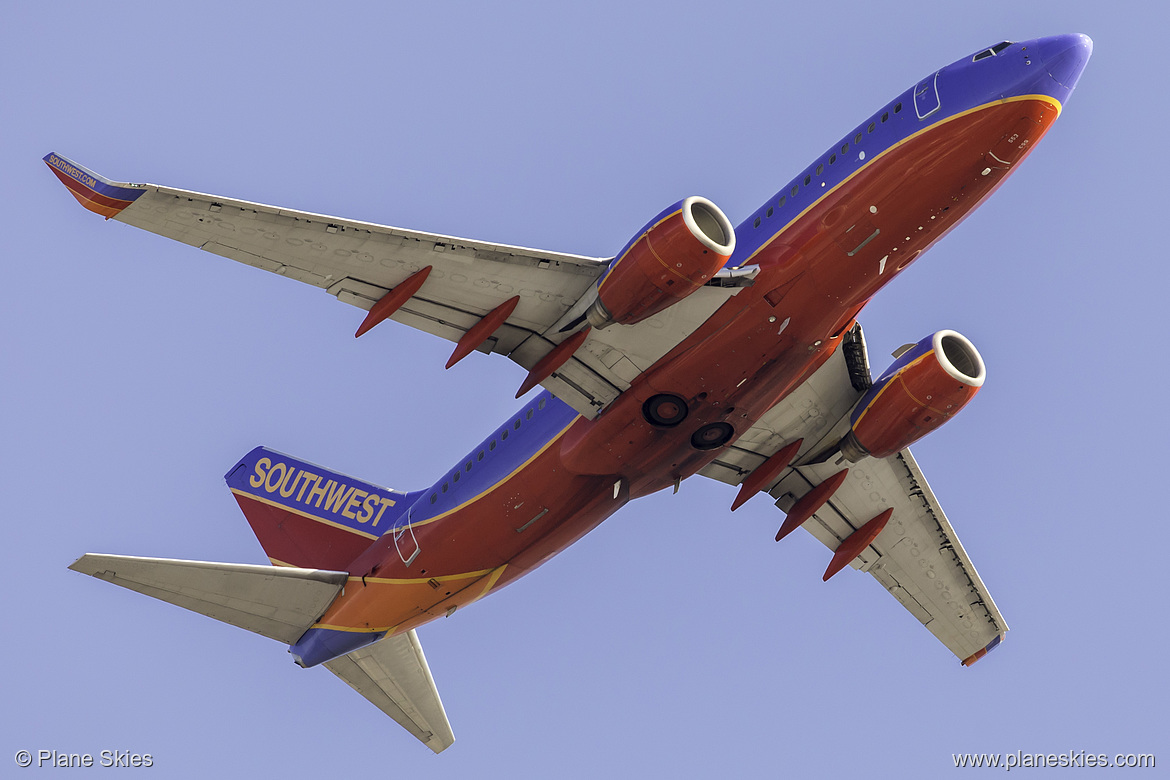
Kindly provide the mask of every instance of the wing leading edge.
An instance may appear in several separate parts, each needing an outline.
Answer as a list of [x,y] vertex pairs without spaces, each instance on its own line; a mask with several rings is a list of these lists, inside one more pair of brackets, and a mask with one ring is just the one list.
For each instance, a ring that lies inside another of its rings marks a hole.
[[[345,219],[155,185],[112,181],[54,152],[43,159],[79,202],[95,213],[254,267],[321,288],[341,301],[367,311],[405,281],[427,270],[423,284],[389,318],[458,344],[472,328],[517,299],[505,319],[474,348],[486,353],[502,353],[529,371],[574,332],[561,330],[574,312],[584,306],[610,260],[472,240]],[[592,330],[579,350],[541,384],[584,415],[592,417],[627,388],[636,377],[683,340],[735,292],[735,288],[709,286],[639,325]]]
[[776,405],[701,474],[736,486],[785,446],[803,439],[793,460],[771,483],[762,486],[784,513],[793,510],[799,499],[849,466],[849,472],[829,499],[802,526],[834,552],[858,529],[891,508],[893,512],[884,530],[849,563],[853,568],[868,573],[966,665],[972,664],[1001,642],[1009,628],[908,448],[886,459],[866,458],[856,464],[809,463],[810,457],[843,436],[851,410],[865,392],[853,385],[845,351],[840,349],[798,389]]
[[[68,568],[153,597],[287,644],[294,643],[325,611],[350,578],[345,572],[298,568],[94,554],[87,553]],[[380,641],[326,663],[326,667],[436,753],[453,744],[454,736],[417,636],[413,630]]]

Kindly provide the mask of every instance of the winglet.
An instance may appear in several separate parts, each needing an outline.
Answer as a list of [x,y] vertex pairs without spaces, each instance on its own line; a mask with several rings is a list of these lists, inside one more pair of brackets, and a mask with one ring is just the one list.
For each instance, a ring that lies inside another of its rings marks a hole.
[[116,216],[146,191],[147,186],[111,181],[55,153],[49,153],[43,159],[53,172],[85,208],[101,215],[108,219]]
[[992,650],[999,645],[1006,635],[1006,633],[1000,633],[993,638],[986,647],[977,651],[966,659],[962,660],[961,664],[965,667],[969,667],[977,661],[984,657]]

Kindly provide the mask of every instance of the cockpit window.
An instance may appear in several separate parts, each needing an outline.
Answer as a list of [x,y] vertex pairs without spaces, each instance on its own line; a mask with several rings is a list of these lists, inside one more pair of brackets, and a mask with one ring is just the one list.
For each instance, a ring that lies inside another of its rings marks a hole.
[[974,55],[972,61],[977,61],[991,57],[996,55],[1012,45],[1012,42],[1008,41],[1004,41],[993,46]]

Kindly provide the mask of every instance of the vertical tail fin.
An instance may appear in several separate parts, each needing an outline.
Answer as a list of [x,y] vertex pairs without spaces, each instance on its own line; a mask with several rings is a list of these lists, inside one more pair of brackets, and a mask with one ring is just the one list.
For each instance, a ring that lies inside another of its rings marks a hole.
[[366,483],[262,447],[258,447],[246,455],[225,475],[225,479],[270,561],[274,564],[307,568],[346,571],[350,563],[391,527],[417,496]]

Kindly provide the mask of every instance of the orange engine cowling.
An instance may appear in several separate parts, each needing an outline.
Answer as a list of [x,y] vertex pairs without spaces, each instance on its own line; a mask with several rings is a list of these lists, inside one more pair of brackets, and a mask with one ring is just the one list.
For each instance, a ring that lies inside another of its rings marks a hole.
[[707,199],[693,196],[671,206],[649,222],[610,264],[597,285],[598,298],[588,310],[587,317],[592,326],[602,328],[614,323],[635,324],[663,310],[689,295],[706,283],[724,266],[734,250],[735,240],[733,227],[721,210]]
[[840,442],[841,451],[849,461],[857,461],[867,456],[883,458],[896,453],[942,425],[967,404],[983,384],[986,372],[982,358],[969,340],[953,330],[941,330],[896,355],[897,359],[859,401],[851,416],[851,429]]

